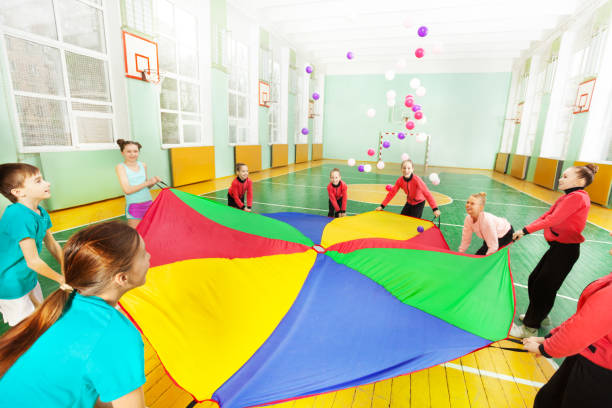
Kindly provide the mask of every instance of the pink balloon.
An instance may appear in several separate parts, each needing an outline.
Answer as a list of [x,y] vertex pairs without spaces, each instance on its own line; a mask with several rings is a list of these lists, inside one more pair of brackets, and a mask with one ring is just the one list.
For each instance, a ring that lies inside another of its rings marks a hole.
[[418,111],[414,113],[414,118],[418,120],[422,119],[423,115],[424,114],[420,111]]
[[405,101],[405,106],[409,108],[413,106],[414,104],[414,100],[411,98],[407,98]]
[[414,97],[414,96],[409,94],[409,95],[406,96],[405,99],[413,99]]
[[387,185],[385,186],[387,187],[385,187],[387,191],[391,191],[393,188],[393,186],[389,184]]
[[373,156],[375,153],[374,149],[370,149],[372,148],[368,149],[367,153],[369,156]]
[[422,58],[425,54],[424,49],[422,48],[417,48],[415,52],[415,56],[418,58]]
[[415,126],[414,122],[410,121],[407,121],[405,126],[408,130],[412,130]]

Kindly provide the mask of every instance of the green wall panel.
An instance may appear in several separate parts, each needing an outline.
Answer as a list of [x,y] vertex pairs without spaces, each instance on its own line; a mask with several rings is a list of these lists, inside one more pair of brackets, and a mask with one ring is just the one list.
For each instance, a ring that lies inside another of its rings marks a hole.
[[567,148],[562,171],[564,171],[568,168],[573,166],[574,161],[578,160],[586,128],[588,122],[589,112],[574,115]]
[[214,68],[211,71],[211,95],[212,99],[213,141],[215,148],[215,176],[218,178],[234,174],[234,147],[229,145],[228,140],[229,135],[228,122],[228,74]]

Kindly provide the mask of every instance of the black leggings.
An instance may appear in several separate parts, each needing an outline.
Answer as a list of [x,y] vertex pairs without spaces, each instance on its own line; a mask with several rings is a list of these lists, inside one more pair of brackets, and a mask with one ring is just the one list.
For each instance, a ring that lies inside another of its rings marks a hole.
[[[331,200],[328,200],[329,209],[328,216],[329,217],[339,218],[339,214],[343,212],[342,210],[336,212]],[[338,198],[337,200],[337,204],[340,209],[342,208],[342,198]]]
[[580,247],[578,243],[566,244],[552,241],[547,243],[551,246],[544,255],[530,275],[528,281],[528,285],[529,305],[523,321],[526,327],[539,328],[542,321],[549,313],[553,307],[557,292],[579,257],[580,253]]
[[[511,226],[510,230],[502,237],[498,239],[498,249],[511,243],[512,242],[512,238],[514,231],[513,227]],[[476,255],[486,255],[486,254],[488,250],[488,245],[483,240],[483,244],[481,247],[475,254]]]
[[[227,198],[228,196],[228,204],[231,208],[232,207],[240,209],[244,209],[246,205],[247,204],[243,204],[243,207],[239,207],[232,196],[228,193]],[[245,198],[243,195],[243,203],[245,203]]]
[[612,382],[612,371],[596,364],[581,355],[574,355],[565,359],[560,367],[545,385],[540,389],[535,398],[534,408],[595,408],[612,407],[612,393],[610,389]]
[[412,205],[407,202],[404,206],[401,212],[401,215],[404,215],[417,218],[422,218],[423,208],[424,210],[425,201],[422,201],[422,202]]

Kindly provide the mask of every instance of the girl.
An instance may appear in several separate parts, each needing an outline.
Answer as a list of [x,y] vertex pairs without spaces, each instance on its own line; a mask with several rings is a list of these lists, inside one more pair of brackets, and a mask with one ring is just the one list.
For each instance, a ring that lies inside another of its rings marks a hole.
[[535,336],[542,322],[551,310],[554,304],[556,294],[568,274],[579,257],[579,247],[584,238],[581,233],[585,227],[590,205],[590,198],[584,188],[592,183],[594,176],[598,170],[598,166],[590,164],[586,166],[572,167],[567,169],[559,180],[559,189],[564,191],[565,195],[560,197],[546,213],[532,223],[513,235],[513,239],[517,240],[527,234],[544,229],[544,236],[550,247],[529,276],[528,285],[529,305],[523,319],[524,326],[514,324],[509,335],[522,338]]
[[[249,173],[248,166],[243,163],[237,163],[235,169],[237,177],[233,181],[228,191],[228,204],[229,206],[251,212],[253,195],[252,182],[248,177]],[[246,195],[246,201],[245,198],[245,193]]]
[[158,177],[154,177],[147,179],[146,173],[147,169],[146,164],[138,161],[139,152],[142,146],[137,142],[120,139],[116,141],[124,158],[124,163],[119,163],[116,167],[116,171],[121,187],[125,193],[126,205],[126,209],[125,213],[128,223],[131,227],[136,228],[146,211],[152,203],[152,199],[149,188],[162,180]]
[[54,291],[32,315],[0,337],[0,407],[88,407],[145,408],[142,386],[145,382],[144,367],[144,346],[140,334],[131,322],[114,308],[124,293],[145,283],[150,258],[142,239],[134,229],[118,221],[113,221],[89,227],[80,231],[70,238],[64,249],[64,263],[67,288]]
[[479,250],[474,254],[479,255],[488,255],[495,252],[500,248],[512,242],[512,238],[514,231],[511,225],[505,218],[501,218],[489,213],[484,212],[484,208],[486,200],[486,193],[480,192],[469,197],[466,203],[466,209],[467,215],[465,219],[462,235],[462,240],[458,251],[464,253],[470,245],[473,231],[478,237],[483,239],[483,244]]
[[375,209],[378,211],[382,211],[395,195],[400,188],[407,194],[407,201],[402,210],[401,214],[421,219],[426,199],[429,204],[435,217],[440,217],[440,212],[433,197],[425,184],[418,176],[413,173],[413,164],[412,160],[404,160],[401,165],[402,176],[398,178],[392,190],[388,194],[380,206]]
[[561,325],[551,331],[548,337],[530,337],[523,340],[524,348],[536,355],[559,358],[567,357],[549,381],[539,391],[535,399],[534,408],[563,407],[572,407],[595,408],[612,406],[612,394],[609,389],[612,382],[612,313],[608,313],[612,307],[612,273],[592,283],[585,288],[579,299],[576,313]]
[[330,173],[330,182],[327,187],[329,200],[329,208],[328,217],[335,217],[333,218],[343,217],[346,215],[347,197],[347,184],[341,180],[340,170],[338,168],[334,168]]

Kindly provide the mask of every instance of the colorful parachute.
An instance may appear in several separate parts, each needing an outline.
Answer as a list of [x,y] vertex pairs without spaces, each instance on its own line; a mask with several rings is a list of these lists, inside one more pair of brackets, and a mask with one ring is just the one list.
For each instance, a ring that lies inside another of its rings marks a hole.
[[[484,258],[450,252],[440,230],[430,222],[386,212],[374,212],[336,219],[300,213],[252,214],[173,189],[166,189],[160,194],[138,228],[152,257],[146,285],[128,293],[120,303],[152,345],[171,378],[199,401],[214,400],[223,408],[254,406],[361,385],[427,368],[457,358],[506,337],[514,314],[514,300],[507,248]],[[416,232],[419,225],[424,227],[424,233]]]

